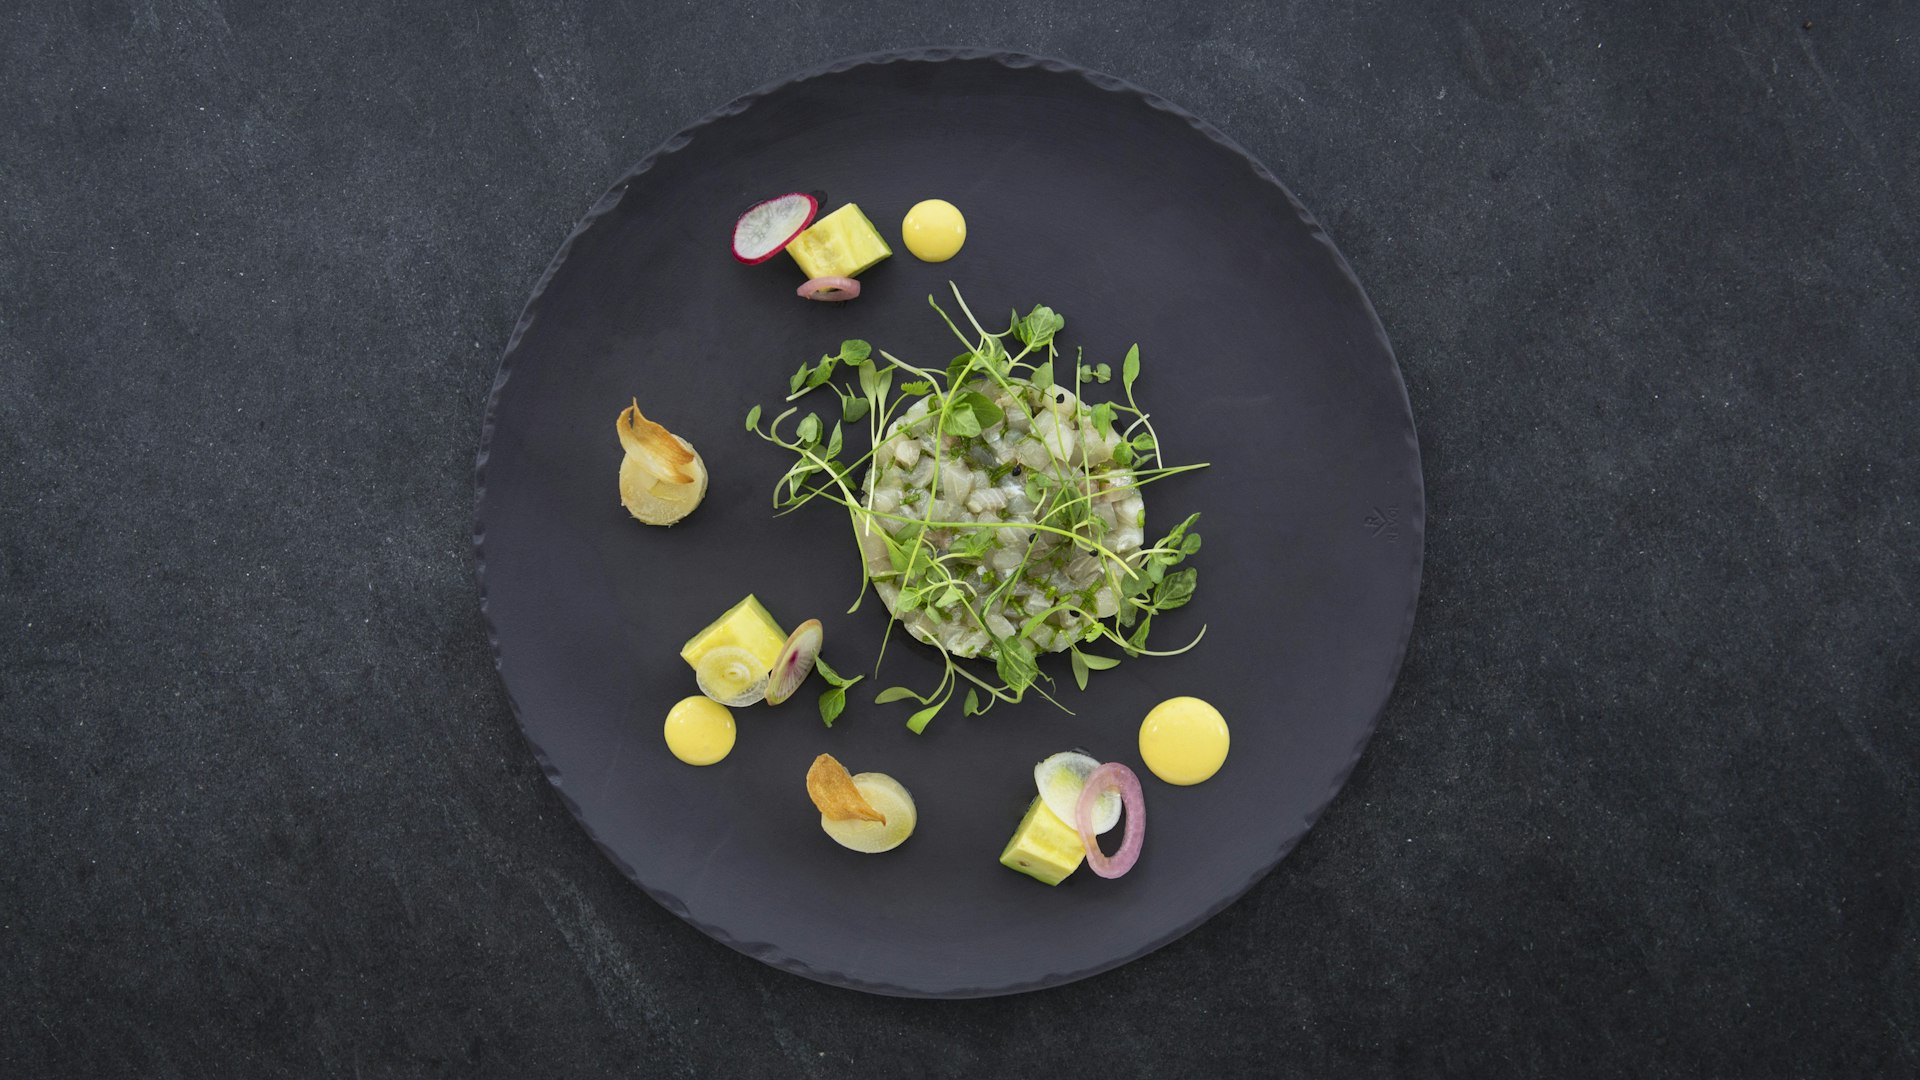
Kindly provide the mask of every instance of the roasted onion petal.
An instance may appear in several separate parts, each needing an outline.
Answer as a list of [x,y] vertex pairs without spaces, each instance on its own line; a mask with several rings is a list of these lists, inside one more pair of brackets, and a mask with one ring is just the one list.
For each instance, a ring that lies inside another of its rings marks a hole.
[[821,754],[815,760],[807,773],[806,782],[808,794],[821,814],[831,820],[866,820],[884,823],[886,818],[868,802],[856,785],[850,773],[831,754]]
[[699,478],[691,468],[696,456],[694,451],[657,423],[646,418],[638,408],[637,399],[633,399],[633,404],[619,415],[617,429],[622,446],[626,453],[659,482],[674,484],[692,484]]

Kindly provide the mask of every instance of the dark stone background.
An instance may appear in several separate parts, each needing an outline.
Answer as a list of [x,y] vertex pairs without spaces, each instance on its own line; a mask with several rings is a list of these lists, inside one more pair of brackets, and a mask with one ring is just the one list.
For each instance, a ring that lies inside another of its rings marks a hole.
[[[0,1076],[1193,1075],[1911,1075],[1920,1070],[1920,640],[1916,640],[1920,169],[1920,8],[1912,4],[1316,3],[981,2],[947,12],[861,2],[583,4],[568,0],[377,5],[31,1],[0,12],[0,1042]],[[833,56],[922,43],[982,44],[1059,55],[1136,81],[1206,116],[1269,163],[1320,216],[1366,283],[1399,352],[1422,436],[1431,511],[1424,596],[1405,672],[1373,746],[1321,824],[1269,880],[1188,938],[1119,971],[1035,996],[948,1004],[870,998],[777,973],[702,937],[649,901],[597,853],[535,768],[491,668],[469,563],[470,468],[497,355],[535,278],[597,192],[672,131],[741,91]]]

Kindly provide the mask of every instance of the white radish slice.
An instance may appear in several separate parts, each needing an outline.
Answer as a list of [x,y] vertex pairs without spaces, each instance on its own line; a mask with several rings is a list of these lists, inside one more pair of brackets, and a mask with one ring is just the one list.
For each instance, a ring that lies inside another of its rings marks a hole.
[[[1036,765],[1034,773],[1039,794],[1048,809],[1064,822],[1073,823],[1084,784],[1101,764],[1090,756],[1076,751],[1056,753]],[[1103,834],[1114,828],[1120,820],[1122,801],[1118,791],[1109,791],[1099,799],[1094,812],[1094,823],[1097,834]]]
[[809,619],[793,631],[774,664],[766,691],[766,702],[770,705],[779,705],[795,693],[812,671],[823,644],[823,628],[818,619]]
[[850,278],[834,276],[825,276],[811,279],[797,289],[797,295],[804,299],[820,301],[844,301],[854,299],[860,295],[861,287],[859,282]]
[[735,226],[732,251],[736,260],[749,265],[762,263],[780,252],[812,222],[819,203],[812,195],[797,192],[783,195],[757,203],[741,215]]

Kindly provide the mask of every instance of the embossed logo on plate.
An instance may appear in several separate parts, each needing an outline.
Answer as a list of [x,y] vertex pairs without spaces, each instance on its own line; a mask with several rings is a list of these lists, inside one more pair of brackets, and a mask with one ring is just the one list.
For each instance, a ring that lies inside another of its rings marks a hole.
[[1398,519],[1399,511],[1398,506],[1390,506],[1384,509],[1375,506],[1363,522],[1374,538],[1383,539],[1390,543],[1396,543],[1399,537]]

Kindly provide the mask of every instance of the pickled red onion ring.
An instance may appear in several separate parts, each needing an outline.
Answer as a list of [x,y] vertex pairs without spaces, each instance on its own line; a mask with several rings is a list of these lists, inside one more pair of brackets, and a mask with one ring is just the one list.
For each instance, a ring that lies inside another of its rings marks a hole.
[[797,289],[797,295],[804,299],[820,301],[844,301],[854,299],[860,294],[861,286],[856,280],[846,277],[824,276],[811,279]]
[[[1144,795],[1138,777],[1126,765],[1108,761],[1095,769],[1083,786],[1075,810],[1075,827],[1085,847],[1088,867],[1098,876],[1111,879],[1125,875],[1137,862],[1143,845],[1145,825]],[[1121,797],[1125,816],[1125,828],[1121,846],[1111,857],[1103,853],[1093,830],[1095,812],[1101,795],[1108,789],[1116,790]]]

